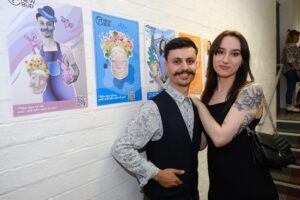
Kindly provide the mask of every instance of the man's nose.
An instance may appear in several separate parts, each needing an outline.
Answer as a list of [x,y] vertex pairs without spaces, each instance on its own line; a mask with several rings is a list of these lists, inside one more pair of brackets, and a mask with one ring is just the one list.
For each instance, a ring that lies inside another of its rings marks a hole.
[[185,61],[183,61],[182,64],[182,68],[186,69],[187,67],[188,69],[188,63]]

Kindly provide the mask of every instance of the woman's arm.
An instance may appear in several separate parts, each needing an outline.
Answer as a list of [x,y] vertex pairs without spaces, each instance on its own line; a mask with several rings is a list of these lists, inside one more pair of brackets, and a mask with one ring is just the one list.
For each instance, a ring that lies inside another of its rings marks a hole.
[[210,137],[216,147],[221,147],[226,145],[231,142],[234,137],[239,133],[243,131],[260,112],[261,104],[262,106],[263,94],[262,87],[256,84],[252,84],[245,87],[239,94],[236,100],[230,109],[223,122],[221,125],[217,123],[208,110],[204,104],[198,100],[192,99],[197,106],[200,117],[203,125],[206,132]]

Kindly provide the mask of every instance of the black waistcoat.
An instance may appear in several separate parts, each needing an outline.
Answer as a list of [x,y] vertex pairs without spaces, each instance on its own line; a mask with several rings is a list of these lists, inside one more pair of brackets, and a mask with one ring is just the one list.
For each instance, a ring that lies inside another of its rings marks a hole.
[[147,144],[146,149],[147,158],[159,168],[161,169],[170,168],[185,170],[185,174],[177,176],[182,180],[183,184],[179,186],[171,188],[164,188],[157,182],[151,179],[144,188],[144,191],[151,200],[189,200],[192,198],[196,200],[199,198],[198,188],[198,153],[200,146],[202,129],[200,125],[200,120],[195,106],[193,106],[194,112],[194,124],[193,139],[191,140],[186,126],[184,120],[176,103],[169,94],[164,91],[153,98],[153,101],[157,104],[161,117],[163,128],[163,135],[161,139],[157,141],[151,141]]

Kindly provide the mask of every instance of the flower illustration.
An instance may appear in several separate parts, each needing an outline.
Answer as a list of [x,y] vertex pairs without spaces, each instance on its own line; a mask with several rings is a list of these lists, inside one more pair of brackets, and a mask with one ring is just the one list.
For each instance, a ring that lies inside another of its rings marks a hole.
[[101,48],[102,48],[104,53],[104,57],[108,59],[110,58],[111,52],[114,47],[120,47],[124,49],[128,58],[132,56],[132,51],[134,47],[132,39],[131,40],[128,36],[121,32],[116,31],[112,30],[114,31],[109,31],[109,33],[105,35],[102,35],[101,40]]
[[27,71],[30,77],[29,85],[31,88],[33,93],[36,94],[43,94],[47,86],[47,80],[49,77],[49,70],[48,70],[44,61],[43,57],[40,56],[38,57],[29,61],[25,61],[25,63],[27,66]]
[[49,70],[47,68],[45,62],[44,64],[44,60],[42,56],[40,56],[34,59],[29,60],[31,61],[25,61],[25,62],[27,66],[27,71],[29,75],[31,75],[33,71],[38,70],[42,71],[47,75],[49,75]]

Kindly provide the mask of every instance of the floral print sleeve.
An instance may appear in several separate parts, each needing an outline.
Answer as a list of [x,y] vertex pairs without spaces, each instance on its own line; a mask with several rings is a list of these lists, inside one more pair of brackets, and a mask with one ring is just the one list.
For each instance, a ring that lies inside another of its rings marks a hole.
[[150,140],[155,141],[159,140],[162,136],[163,132],[161,118],[158,109],[156,105],[153,101],[148,101],[143,104],[135,117],[129,123],[125,134],[116,141],[113,147],[112,152],[113,156],[127,169],[132,172],[136,175],[141,187],[147,184],[150,179],[156,175],[159,169],[152,163],[144,158],[139,152],[139,150],[143,149]]
[[282,63],[284,64],[284,72],[285,72],[292,69],[289,63],[299,63],[300,61],[300,50],[296,45],[291,43],[292,44],[287,44],[283,51]]
[[288,47],[287,50],[287,63],[291,63],[296,62],[298,61],[299,51],[298,47],[296,46],[290,46],[292,47]]

